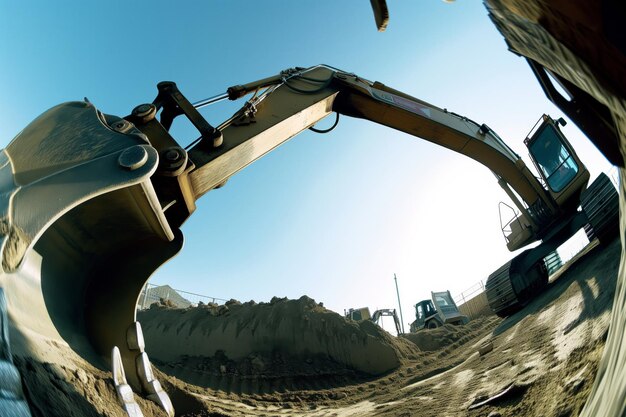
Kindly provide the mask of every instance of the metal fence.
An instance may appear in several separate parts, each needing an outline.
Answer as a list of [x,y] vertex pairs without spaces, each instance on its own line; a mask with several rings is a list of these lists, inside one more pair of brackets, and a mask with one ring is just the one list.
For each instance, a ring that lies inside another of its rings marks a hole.
[[454,298],[454,302],[459,306],[466,303],[469,300],[475,297],[481,293],[485,291],[484,283],[481,279],[481,281],[475,284],[469,288],[462,292]]
[[[484,281],[482,280],[475,284],[454,297],[453,298],[459,309],[464,310],[462,306],[466,306],[465,310],[481,310],[482,304],[487,303],[486,298],[481,295],[485,292]],[[575,242],[568,242],[567,247],[559,248],[559,252],[555,252],[546,258],[549,264],[550,275],[564,265],[582,251],[589,243],[586,239],[582,239]],[[466,315],[474,316],[466,311],[461,311]],[[478,298],[480,295],[481,299]]]
[[563,262],[558,251],[554,251],[544,258],[544,261],[549,275],[551,275],[558,270],[563,266]]
[[137,309],[141,310],[149,308],[152,304],[161,302],[161,300],[168,302],[175,307],[182,308],[197,306],[200,302],[205,304],[212,303],[223,304],[228,300],[175,289],[167,285],[158,285],[147,283],[141,291],[137,305]]

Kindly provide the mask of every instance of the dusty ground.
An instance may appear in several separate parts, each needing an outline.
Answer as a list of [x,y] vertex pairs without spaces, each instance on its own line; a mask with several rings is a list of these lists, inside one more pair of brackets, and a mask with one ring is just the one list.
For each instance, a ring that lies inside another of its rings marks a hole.
[[[298,300],[274,300],[268,304],[232,303],[227,307],[207,306],[185,310],[156,307],[139,316],[145,329],[147,345],[161,381],[177,409],[177,416],[360,416],[369,415],[392,416],[575,416],[582,406],[593,382],[607,332],[620,254],[619,241],[605,247],[592,247],[553,278],[548,290],[519,313],[504,320],[494,317],[481,318],[462,328],[446,327],[400,338],[393,337],[371,324],[354,324],[305,297]],[[35,416],[124,416],[117,403],[109,373],[93,367],[69,353],[63,365],[53,365],[16,357]],[[145,416],[165,416],[152,402],[138,399]],[[272,342],[290,333],[298,348],[289,350],[286,344]],[[394,364],[391,371],[372,365],[378,355],[387,366]],[[489,341],[494,349],[481,356],[477,351]],[[219,346],[201,341],[224,339]],[[302,332],[308,330],[313,335],[307,338]]]
[[[421,352],[404,348],[404,342],[396,338],[401,366],[381,377],[347,372],[335,363],[338,378],[328,378],[333,371],[321,362],[313,364],[313,374],[305,364],[291,363],[289,357],[262,358],[272,364],[266,372],[256,372],[237,367],[233,361],[224,356],[209,360],[207,368],[213,375],[214,382],[200,386],[175,378],[166,378],[172,389],[186,391],[194,396],[188,415],[218,415],[232,416],[257,415],[356,416],[368,415],[409,416],[451,415],[484,416],[492,415],[561,416],[576,415],[582,406],[594,379],[607,331],[620,252],[619,241],[606,248],[593,247],[552,279],[549,289],[522,311],[504,320],[493,317],[479,320],[462,329],[437,329],[410,336],[421,348]],[[186,359],[176,363],[160,363],[159,367],[166,372],[176,374],[175,367],[198,367],[198,361]],[[291,368],[299,381],[290,386],[276,369],[276,362]],[[477,351],[487,342],[492,342],[493,350],[481,356]],[[247,379],[248,388],[236,380],[234,374]],[[314,371],[325,369],[319,377]]]

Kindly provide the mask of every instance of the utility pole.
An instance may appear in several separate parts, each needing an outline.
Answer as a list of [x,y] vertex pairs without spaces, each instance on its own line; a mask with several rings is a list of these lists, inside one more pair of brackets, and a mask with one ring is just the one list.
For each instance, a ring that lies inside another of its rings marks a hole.
[[395,272],[394,274],[394,278],[397,294],[399,308],[401,324],[402,331],[403,335],[405,333],[404,326],[404,322],[403,317],[402,310],[399,293],[397,279]]

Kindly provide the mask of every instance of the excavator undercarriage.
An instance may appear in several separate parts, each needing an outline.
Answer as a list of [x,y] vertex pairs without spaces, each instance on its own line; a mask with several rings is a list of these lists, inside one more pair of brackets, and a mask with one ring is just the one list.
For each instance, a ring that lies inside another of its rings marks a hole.
[[602,173],[583,193],[581,200],[581,210],[576,212],[569,221],[563,222],[560,228],[545,238],[541,244],[536,247],[523,252],[502,266],[488,277],[485,287],[487,298],[491,309],[500,316],[506,317],[518,311],[540,293],[548,284],[548,270],[544,259],[583,227],[589,239],[598,238],[601,244],[607,244],[613,241],[619,234],[619,196],[613,184],[606,174]]

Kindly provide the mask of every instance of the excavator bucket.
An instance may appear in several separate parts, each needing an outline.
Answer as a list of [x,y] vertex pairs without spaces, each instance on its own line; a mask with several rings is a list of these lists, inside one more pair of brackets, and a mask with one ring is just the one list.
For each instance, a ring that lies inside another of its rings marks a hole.
[[144,351],[140,329],[135,322],[135,307],[141,289],[154,270],[180,250],[183,242],[182,233],[169,227],[150,180],[158,165],[158,153],[141,133],[123,119],[102,114],[89,102],[73,102],[59,105],[47,111],[28,126],[0,153],[1,261],[0,285],[6,296],[11,348],[14,356],[70,366],[73,360],[86,360],[97,368],[109,370],[112,350],[117,347],[128,383],[136,392],[159,396],[158,385],[151,381],[151,368]]

